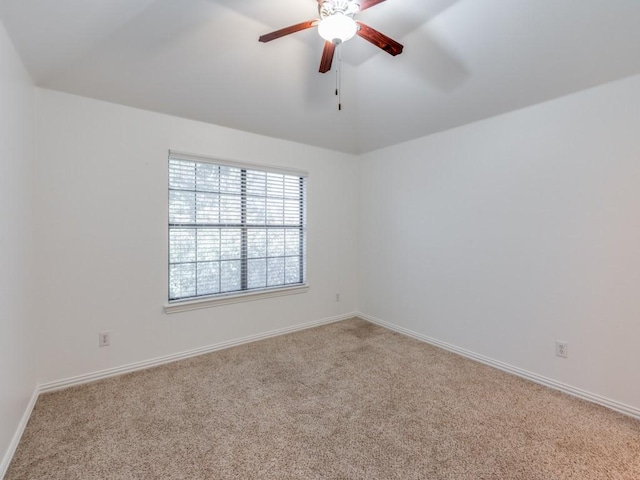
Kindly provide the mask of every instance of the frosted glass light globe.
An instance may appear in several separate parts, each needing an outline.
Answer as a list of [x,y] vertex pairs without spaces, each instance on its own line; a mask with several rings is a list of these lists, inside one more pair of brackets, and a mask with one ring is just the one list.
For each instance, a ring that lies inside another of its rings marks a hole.
[[324,40],[331,41],[340,40],[338,43],[346,41],[350,39],[356,34],[357,28],[356,22],[350,17],[346,16],[341,13],[336,13],[323,19],[318,26],[318,33]]

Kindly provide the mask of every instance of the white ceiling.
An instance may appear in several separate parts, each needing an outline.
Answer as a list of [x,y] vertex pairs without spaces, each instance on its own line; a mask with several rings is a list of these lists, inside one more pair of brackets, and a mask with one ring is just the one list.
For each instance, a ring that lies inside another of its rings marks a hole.
[[334,73],[317,73],[323,42],[313,28],[263,45],[256,40],[264,33],[317,17],[317,0],[0,0],[0,16],[37,85],[77,94],[352,153],[365,152],[533,104],[640,72],[640,0],[389,0],[359,14],[357,18],[405,45],[404,53],[394,58],[358,37],[342,45],[342,112],[337,111]]

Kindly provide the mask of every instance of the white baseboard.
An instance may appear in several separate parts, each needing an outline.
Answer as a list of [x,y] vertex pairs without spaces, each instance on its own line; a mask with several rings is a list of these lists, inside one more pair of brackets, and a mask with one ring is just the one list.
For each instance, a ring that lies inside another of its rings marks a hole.
[[283,328],[241,338],[206,346],[138,362],[55,381],[45,383],[38,386],[41,394],[96,381],[102,379],[152,367],[236,346],[290,333],[344,320],[358,316],[355,312]]
[[635,418],[640,419],[640,409],[598,395],[517,367],[505,363],[447,343],[379,319],[363,313],[358,313],[357,317],[396,332],[416,339],[487,365],[518,376],[542,385],[591,402],[601,405],[618,412]]
[[12,439],[0,464],[0,479],[4,478],[17,447],[23,434],[39,395],[39,388],[36,386],[28,403]]

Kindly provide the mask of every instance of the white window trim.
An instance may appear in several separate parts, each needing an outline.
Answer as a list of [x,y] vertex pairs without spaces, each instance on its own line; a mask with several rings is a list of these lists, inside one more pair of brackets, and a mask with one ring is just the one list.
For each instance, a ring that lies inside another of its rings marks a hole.
[[276,287],[268,289],[247,291],[241,293],[223,294],[191,300],[176,301],[165,304],[164,308],[165,314],[170,314],[199,309],[225,305],[275,297],[306,293],[309,289],[309,284],[300,284],[298,285],[283,287]]

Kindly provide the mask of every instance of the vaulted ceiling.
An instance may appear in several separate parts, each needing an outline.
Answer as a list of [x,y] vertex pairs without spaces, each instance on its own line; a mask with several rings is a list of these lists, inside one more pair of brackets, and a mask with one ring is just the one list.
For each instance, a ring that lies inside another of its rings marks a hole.
[[317,0],[0,0],[0,16],[35,82],[44,87],[352,153],[365,152],[547,100],[640,72],[640,0],[388,0],[359,14],[357,18],[404,44],[404,53],[393,58],[357,36],[342,47],[342,111],[338,111],[335,93],[336,73],[318,74],[323,41],[313,28],[265,44],[257,42],[259,35],[318,16]]

